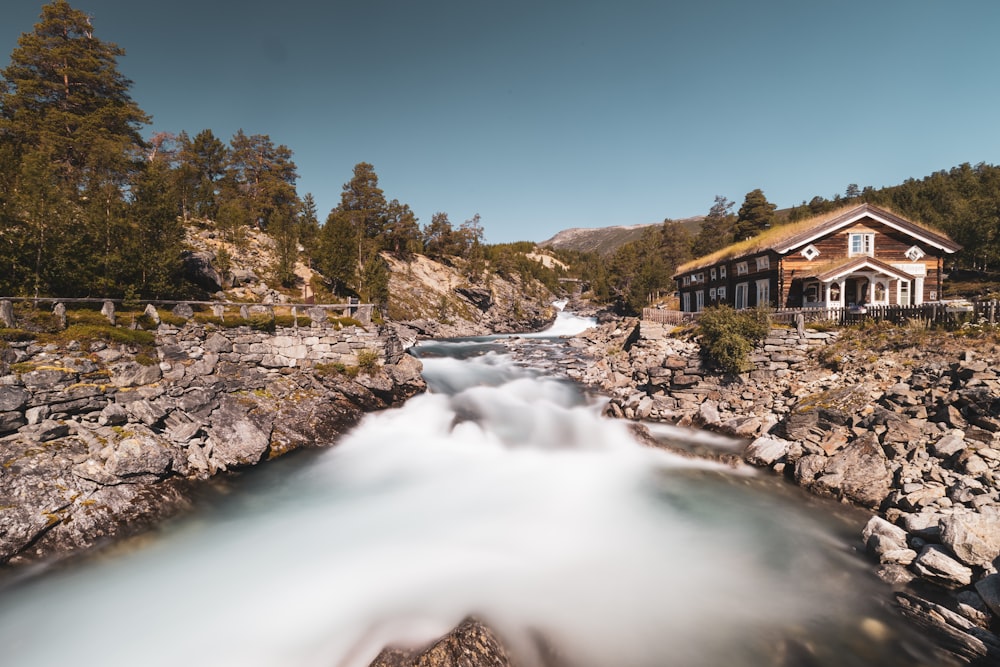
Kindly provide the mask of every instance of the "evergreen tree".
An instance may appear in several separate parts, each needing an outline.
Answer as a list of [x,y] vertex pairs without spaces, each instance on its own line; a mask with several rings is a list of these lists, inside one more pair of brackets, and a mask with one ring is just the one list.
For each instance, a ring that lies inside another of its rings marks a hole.
[[268,232],[275,241],[275,250],[276,260],[273,268],[276,280],[285,288],[295,286],[297,279],[295,272],[295,266],[298,256],[299,234],[299,223],[296,215],[290,206],[283,206],[271,212]]
[[733,241],[740,241],[754,236],[774,225],[776,205],[768,202],[762,190],[756,189],[746,194],[744,202],[739,210],[733,231]]
[[320,231],[319,252],[315,261],[318,269],[330,283],[334,294],[343,294],[355,285],[358,265],[358,240],[356,231],[348,215],[335,208],[329,215]]
[[210,129],[200,131],[192,140],[186,133],[181,133],[179,140],[180,146],[177,179],[182,185],[182,202],[185,220],[190,213],[202,218],[213,219],[217,217],[219,208],[220,182],[226,174],[226,169],[229,159],[229,149]]
[[438,259],[451,255],[458,255],[461,249],[460,243],[446,213],[437,211],[432,217],[431,223],[425,227],[423,235],[424,241],[424,251],[428,256]]
[[402,204],[394,198],[386,207],[384,234],[381,245],[383,249],[388,250],[398,256],[405,258],[420,249],[420,229],[416,217],[408,205]]
[[[114,44],[95,38],[88,16],[70,6],[65,0],[56,0],[42,7],[41,19],[32,32],[22,34],[0,81],[0,134],[11,151],[9,157],[21,181],[59,193],[61,213],[46,221],[44,234],[47,239],[70,239],[69,248],[49,244],[44,261],[56,267],[76,267],[68,280],[60,268],[46,269],[49,278],[43,279],[43,270],[34,270],[35,286],[40,291],[113,294],[124,263],[121,240],[126,236],[125,193],[134,173],[141,167],[142,140],[139,131],[150,119],[129,96],[130,81],[117,70],[117,58],[125,52]],[[24,199],[13,218],[29,214]],[[41,178],[39,159],[48,161],[47,174]],[[20,220],[42,234],[37,221]],[[22,265],[37,266],[39,262],[22,258]]]
[[320,226],[318,221],[316,204],[312,193],[307,193],[302,200],[299,210],[298,219],[298,228],[299,242],[304,249],[304,253],[310,264],[317,253],[320,233]]
[[150,161],[136,179],[133,188],[133,202],[128,214],[134,225],[134,233],[128,238],[129,256],[132,275],[127,284],[133,286],[141,296],[148,298],[161,298],[177,293],[182,267],[181,253],[184,236],[184,229],[178,214],[177,198],[172,194],[170,186],[172,175],[165,159],[157,158]]
[[275,146],[269,136],[259,134],[247,136],[241,128],[232,139],[227,175],[230,182],[229,195],[240,197],[246,211],[246,217],[251,225],[266,230],[273,214],[279,210],[283,216],[286,208],[297,205],[295,186],[297,178],[296,166],[292,160],[292,151],[284,145]]
[[713,205],[703,221],[698,233],[693,242],[692,252],[696,256],[702,256],[707,255],[729,244],[733,236],[733,230],[736,217],[731,211],[735,203],[723,196],[717,195]]

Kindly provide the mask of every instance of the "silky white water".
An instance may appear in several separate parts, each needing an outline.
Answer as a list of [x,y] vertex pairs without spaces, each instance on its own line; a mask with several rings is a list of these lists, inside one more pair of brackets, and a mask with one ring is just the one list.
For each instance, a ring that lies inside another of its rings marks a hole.
[[[744,474],[637,444],[624,423],[600,417],[600,407],[569,384],[519,368],[503,353],[475,354],[480,341],[422,346],[421,353],[455,351],[466,358],[423,356],[430,391],[397,409],[370,415],[335,448],[257,470],[223,505],[180,522],[143,547],[35,578],[0,591],[0,665],[39,667],[98,666],[326,667],[368,664],[386,643],[418,643],[442,635],[471,613],[486,621],[527,665],[534,663],[541,643],[572,666],[770,665],[778,646],[815,644],[816,664],[892,664],[891,622],[870,601],[878,584],[835,532]],[[558,322],[565,332],[588,323],[566,313]]]

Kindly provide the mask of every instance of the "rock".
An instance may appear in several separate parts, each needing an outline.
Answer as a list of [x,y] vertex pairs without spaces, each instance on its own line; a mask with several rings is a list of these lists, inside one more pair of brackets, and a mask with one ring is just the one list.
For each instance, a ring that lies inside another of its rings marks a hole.
[[1000,554],[1000,510],[985,506],[980,512],[956,514],[945,518],[941,523],[942,530],[941,537],[942,543],[949,547],[958,560],[970,566],[990,567]]
[[708,426],[716,425],[720,423],[720,417],[717,405],[714,401],[704,401],[699,407],[699,411],[698,413],[701,423]]
[[24,410],[30,398],[30,393],[22,387],[11,385],[0,385],[0,412],[19,411]]
[[108,403],[102,410],[97,422],[103,426],[117,426],[125,424],[128,420],[128,413],[123,405],[115,403]]
[[228,395],[220,398],[219,407],[211,416],[211,424],[207,429],[212,445],[211,460],[223,469],[256,464],[263,458],[268,449],[270,437],[271,425],[259,420],[252,419],[249,415],[249,406],[240,402],[236,397]]
[[466,619],[453,631],[424,650],[408,650],[396,648],[388,648],[382,651],[370,665],[370,667],[510,667],[511,661],[505,649],[493,632],[477,619]]
[[948,555],[941,546],[930,544],[924,547],[918,556],[913,562],[912,566],[915,572],[922,577],[945,587],[954,588],[969,585],[972,580],[972,570]]
[[9,411],[7,412],[0,412],[0,434],[16,431],[27,423],[24,413],[17,411]]
[[151,481],[165,477],[169,472],[173,458],[172,451],[166,447],[156,438],[151,436],[141,437],[124,438],[116,444],[105,465],[108,472],[127,482]]
[[748,445],[744,453],[744,459],[752,465],[765,466],[771,466],[782,458],[786,456],[791,442],[771,435],[765,435],[757,438]]
[[182,254],[183,268],[185,277],[207,292],[215,292],[223,288],[222,278],[214,266],[215,254],[207,251],[195,252],[186,251]]
[[117,387],[131,387],[151,384],[158,381],[162,378],[162,372],[158,365],[144,365],[131,361],[114,367],[114,374],[112,377],[112,384]]
[[13,303],[9,300],[5,299],[0,301],[0,325],[6,328],[16,328],[17,324],[13,309]]
[[869,551],[875,555],[880,556],[889,551],[907,549],[907,534],[905,530],[877,516],[873,516],[866,525],[862,533],[862,537]]
[[157,325],[161,324],[161,319],[157,310],[152,304],[147,304],[144,310],[144,315]]
[[1000,574],[991,574],[975,582],[975,589],[986,605],[996,617],[1000,618]]
[[892,481],[892,476],[885,456],[874,433],[866,433],[849,444],[825,463],[821,473],[814,478],[813,485],[820,487],[836,497],[847,499],[867,507],[878,507],[889,493]]

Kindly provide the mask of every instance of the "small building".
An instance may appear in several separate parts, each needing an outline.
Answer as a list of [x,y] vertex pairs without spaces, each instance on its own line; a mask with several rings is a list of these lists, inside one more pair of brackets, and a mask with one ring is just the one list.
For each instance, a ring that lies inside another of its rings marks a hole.
[[874,305],[915,305],[940,299],[944,257],[962,248],[942,233],[870,204],[860,205],[766,230],[759,235],[681,265],[675,273],[682,312],[700,311],[708,305],[727,304],[739,309],[763,305],[782,308],[830,308]]

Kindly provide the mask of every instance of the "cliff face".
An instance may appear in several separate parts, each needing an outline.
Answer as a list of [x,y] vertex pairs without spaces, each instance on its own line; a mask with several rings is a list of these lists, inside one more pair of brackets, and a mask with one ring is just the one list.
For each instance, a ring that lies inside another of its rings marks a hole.
[[536,281],[526,281],[519,276],[503,277],[494,275],[481,282],[471,283],[458,268],[418,255],[407,261],[385,255],[391,269],[389,313],[390,319],[407,325],[419,335],[433,337],[455,337],[533,331],[542,328],[554,319],[555,311],[550,304],[557,298],[543,285]]
[[0,563],[19,563],[90,546],[100,541],[137,532],[184,506],[191,484],[229,470],[250,466],[298,448],[330,445],[368,411],[389,407],[424,389],[419,361],[405,353],[393,329],[321,323],[277,329],[273,334],[242,327],[229,329],[190,321],[181,327],[162,324],[157,328],[156,360],[127,345],[101,343],[71,344],[67,350],[33,343],[12,343],[2,351],[0,366]]

